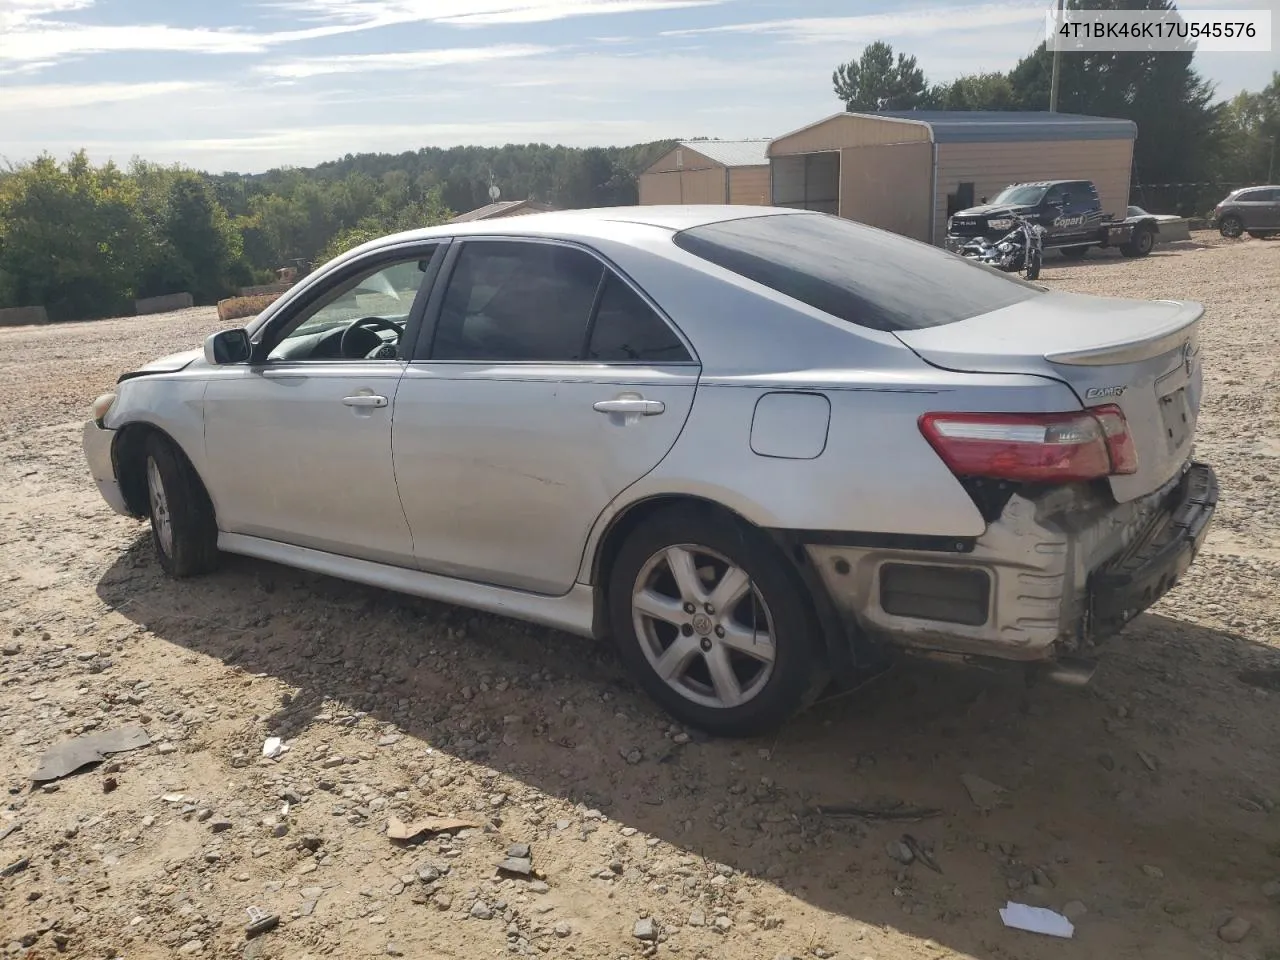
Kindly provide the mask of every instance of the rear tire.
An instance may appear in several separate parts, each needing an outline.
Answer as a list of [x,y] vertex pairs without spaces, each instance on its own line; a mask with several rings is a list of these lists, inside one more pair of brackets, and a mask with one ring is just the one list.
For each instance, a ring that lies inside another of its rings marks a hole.
[[1225,238],[1237,238],[1241,236],[1244,227],[1243,222],[1239,216],[1232,214],[1223,217],[1220,222],[1219,229],[1220,235]]
[[1063,247],[1060,252],[1063,258],[1071,260],[1078,260],[1083,258],[1088,254],[1090,249],[1088,245]]
[[1121,246],[1120,251],[1123,257],[1146,257],[1154,247],[1155,233],[1150,227],[1143,226],[1135,229],[1130,242]]
[[609,578],[607,600],[613,636],[622,662],[645,691],[680,723],[726,737],[747,737],[772,731],[818,697],[830,678],[820,652],[820,626],[803,584],[771,541],[755,528],[690,508],[677,506],[654,515],[631,534],[619,552]]
[[158,434],[153,434],[146,439],[144,471],[153,544],[161,566],[168,575],[180,579],[211,572],[218,565],[217,529],[212,505],[202,483],[189,462],[173,443]]

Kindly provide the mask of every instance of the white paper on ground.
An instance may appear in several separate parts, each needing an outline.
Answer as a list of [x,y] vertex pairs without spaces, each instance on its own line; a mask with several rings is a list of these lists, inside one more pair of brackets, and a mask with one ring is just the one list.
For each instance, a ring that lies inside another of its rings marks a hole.
[[1066,917],[1046,908],[1035,907],[1009,901],[1005,908],[1001,908],[999,912],[1002,920],[1007,927],[1063,938],[1072,938],[1074,931],[1073,925]]
[[262,754],[265,758],[272,759],[277,758],[289,749],[280,737],[270,737],[264,742]]

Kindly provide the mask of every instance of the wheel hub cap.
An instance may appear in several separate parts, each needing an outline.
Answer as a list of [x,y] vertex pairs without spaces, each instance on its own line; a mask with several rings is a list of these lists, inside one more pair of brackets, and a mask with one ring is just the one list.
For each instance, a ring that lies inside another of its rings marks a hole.
[[638,574],[632,594],[633,625],[645,657],[660,679],[683,697],[700,705],[723,709],[742,705],[759,694],[772,675],[775,658],[773,619],[763,596],[746,572],[720,554],[700,545],[686,544],[666,548],[649,559]]

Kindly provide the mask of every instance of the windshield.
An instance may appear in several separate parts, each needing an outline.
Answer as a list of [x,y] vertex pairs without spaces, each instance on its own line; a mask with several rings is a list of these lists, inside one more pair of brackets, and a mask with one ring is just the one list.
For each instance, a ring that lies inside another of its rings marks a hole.
[[992,202],[994,204],[1030,205],[1037,205],[1048,190],[1045,186],[1014,185],[1007,187],[996,196]]
[[879,331],[892,332],[938,326],[991,312],[1042,294],[1046,289],[927,244],[832,215],[800,213],[754,217],[710,224],[678,232],[674,243],[684,250],[842,320]]

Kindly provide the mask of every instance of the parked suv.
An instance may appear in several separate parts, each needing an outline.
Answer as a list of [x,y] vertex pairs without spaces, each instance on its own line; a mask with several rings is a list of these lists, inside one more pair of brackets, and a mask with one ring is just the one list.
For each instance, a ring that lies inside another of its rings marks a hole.
[[1280,186],[1271,185],[1242,188],[1233,191],[1214,208],[1211,220],[1216,223],[1222,236],[1230,238],[1239,237],[1244,231],[1254,238],[1261,238],[1280,233]]

